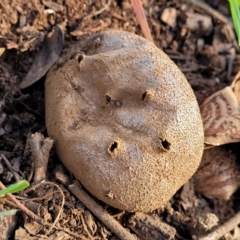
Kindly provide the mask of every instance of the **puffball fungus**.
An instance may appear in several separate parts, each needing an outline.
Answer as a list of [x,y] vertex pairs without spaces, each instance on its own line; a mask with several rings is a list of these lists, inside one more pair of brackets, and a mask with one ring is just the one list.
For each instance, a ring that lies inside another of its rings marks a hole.
[[203,151],[203,126],[197,102],[190,86],[182,73],[169,57],[149,41],[132,33],[121,31],[106,31],[83,36],[81,40],[70,47],[65,52],[48,74],[45,85],[46,109],[46,123],[49,136],[55,140],[57,154],[65,165],[91,194],[106,203],[116,208],[128,211],[140,211],[147,212],[158,208],[168,201],[183,184],[190,179],[199,165]]

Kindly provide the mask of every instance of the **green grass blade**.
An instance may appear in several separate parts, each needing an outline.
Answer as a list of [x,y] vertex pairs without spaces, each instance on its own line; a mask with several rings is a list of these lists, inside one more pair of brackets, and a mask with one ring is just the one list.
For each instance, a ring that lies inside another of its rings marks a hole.
[[11,209],[13,210],[4,211],[0,212],[0,216],[8,216],[15,215],[18,210],[16,209]]
[[234,26],[236,34],[237,34],[238,42],[239,46],[240,44],[240,13],[239,8],[240,4],[240,0],[229,0],[231,14],[232,16]]
[[26,188],[30,185],[29,182],[25,181],[27,180],[23,180],[18,182],[14,184],[13,184],[2,190],[0,190],[0,197],[4,196],[6,194],[11,193],[15,193],[20,191]]

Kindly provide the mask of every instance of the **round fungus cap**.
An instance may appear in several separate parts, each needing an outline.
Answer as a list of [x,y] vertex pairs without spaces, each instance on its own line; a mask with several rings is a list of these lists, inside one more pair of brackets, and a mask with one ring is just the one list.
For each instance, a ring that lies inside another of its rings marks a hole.
[[174,194],[193,174],[199,165],[203,150],[203,127],[198,105],[192,89],[182,73],[169,57],[165,54],[152,43],[132,33],[121,31],[105,31],[84,36],[76,43],[66,50],[58,61],[48,74],[45,85],[46,109],[46,123],[49,136],[55,140],[57,154],[63,163],[83,185],[89,192],[102,201],[116,208],[128,211],[139,211],[148,212],[160,207],[170,199]]

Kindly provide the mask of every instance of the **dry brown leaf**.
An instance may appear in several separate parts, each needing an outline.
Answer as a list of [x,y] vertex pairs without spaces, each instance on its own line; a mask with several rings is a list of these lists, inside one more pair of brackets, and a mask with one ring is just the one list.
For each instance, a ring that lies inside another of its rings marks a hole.
[[229,200],[236,191],[240,186],[239,182],[240,168],[237,162],[237,157],[234,153],[223,146],[206,149],[203,154],[202,160],[197,172],[195,173],[193,178],[194,186],[195,191],[209,198],[221,199],[225,200]]
[[30,69],[26,76],[20,84],[19,87],[22,89],[28,87],[37,81],[44,76],[54,63],[56,62],[60,55],[62,51],[64,40],[64,38],[62,30],[60,26],[56,25],[54,31],[50,37],[46,38],[40,51],[37,53]]
[[240,142],[240,72],[238,72],[231,85],[215,93],[209,97],[201,104],[200,108],[204,127],[205,143],[216,146],[233,142]]

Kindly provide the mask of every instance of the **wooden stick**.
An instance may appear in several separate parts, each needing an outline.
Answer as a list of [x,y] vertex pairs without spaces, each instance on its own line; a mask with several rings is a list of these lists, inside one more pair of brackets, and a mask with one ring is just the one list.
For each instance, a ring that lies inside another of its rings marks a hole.
[[140,0],[131,0],[131,3],[133,7],[135,13],[138,21],[140,25],[142,31],[145,38],[152,42],[153,42],[153,39],[151,35],[150,31],[143,8]]
[[20,179],[18,173],[15,171],[14,170],[11,164],[7,158],[6,158],[4,154],[1,154],[1,156],[7,166],[12,173],[17,183]]

